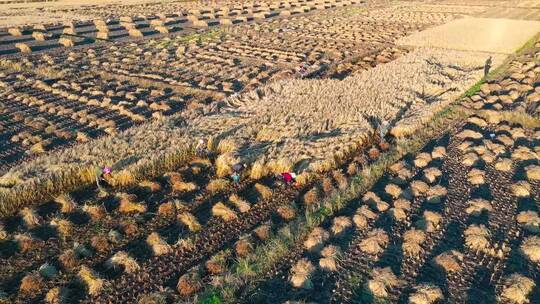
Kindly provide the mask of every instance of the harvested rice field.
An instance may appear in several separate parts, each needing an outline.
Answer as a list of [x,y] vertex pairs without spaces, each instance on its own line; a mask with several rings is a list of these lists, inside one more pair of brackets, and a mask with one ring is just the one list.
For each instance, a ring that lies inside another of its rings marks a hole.
[[535,16],[540,1],[374,1],[370,0],[160,1],[99,1],[90,5],[82,1],[15,1],[0,1],[0,295],[0,303],[289,303],[540,303],[540,24]]
[[540,22],[507,19],[491,18],[462,18],[427,30],[404,38],[397,43],[404,45],[423,47],[434,47],[474,51],[510,54],[516,51],[529,40],[532,35],[534,35],[540,31]]

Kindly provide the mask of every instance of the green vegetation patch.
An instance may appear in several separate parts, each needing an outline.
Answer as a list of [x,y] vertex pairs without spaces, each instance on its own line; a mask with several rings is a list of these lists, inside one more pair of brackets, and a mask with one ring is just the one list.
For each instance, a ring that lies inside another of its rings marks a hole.
[[210,293],[205,295],[204,295],[201,300],[196,303],[198,304],[219,304],[223,303],[219,295],[213,292]]

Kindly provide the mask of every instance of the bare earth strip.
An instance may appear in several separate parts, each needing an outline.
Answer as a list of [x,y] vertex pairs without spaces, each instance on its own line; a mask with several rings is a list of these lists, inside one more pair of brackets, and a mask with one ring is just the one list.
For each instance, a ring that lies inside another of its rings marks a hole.
[[510,54],[514,52],[524,44],[534,35],[540,31],[540,22],[503,19],[473,18],[464,18],[411,35],[398,41],[398,44],[421,47],[429,47],[453,49],[459,50],[487,52]]

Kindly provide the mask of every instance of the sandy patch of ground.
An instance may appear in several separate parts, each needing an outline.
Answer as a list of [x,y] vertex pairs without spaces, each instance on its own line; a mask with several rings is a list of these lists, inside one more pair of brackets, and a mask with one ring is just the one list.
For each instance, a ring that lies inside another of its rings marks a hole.
[[475,1],[467,0],[432,0],[427,2],[439,5],[476,5],[489,6],[496,7],[494,6],[503,7],[536,7],[540,6],[540,0],[473,0]]
[[540,22],[534,21],[513,20],[505,19],[473,18],[463,18],[435,27],[426,30],[398,40],[398,44],[403,45],[422,47],[430,47],[461,50],[510,54],[514,52],[527,42],[533,36],[540,31]]
[[487,10],[481,14],[477,15],[477,17],[488,18],[499,18],[512,19],[525,20],[529,20],[540,21],[540,9],[536,8],[518,8],[496,7],[492,7]]

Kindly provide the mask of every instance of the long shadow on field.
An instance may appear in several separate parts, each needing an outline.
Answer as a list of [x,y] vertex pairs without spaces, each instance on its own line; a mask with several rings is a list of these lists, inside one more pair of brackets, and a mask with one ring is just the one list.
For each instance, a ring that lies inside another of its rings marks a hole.
[[[433,258],[446,251],[458,248],[460,248],[463,243],[462,234],[464,229],[459,222],[454,220],[449,223],[443,238],[439,241],[438,245],[434,248],[429,256],[427,256],[424,264],[417,273],[416,283],[429,282],[436,282],[441,288],[445,294],[445,297],[448,298],[448,283],[444,272],[433,265],[432,262]],[[399,299],[399,303],[408,303],[407,294],[403,293]]]
[[513,248],[510,253],[504,269],[503,276],[508,276],[514,273],[520,273],[533,279],[537,276],[536,280],[540,279],[535,266],[531,264],[519,249],[518,245],[521,244],[524,238],[517,238],[514,244],[511,244],[512,248]]
[[134,155],[121,160],[120,160],[113,165],[113,169],[116,170],[120,170],[120,169],[128,166],[131,164],[133,164],[140,160],[141,158],[140,156],[136,156]]
[[495,292],[494,288],[490,282],[490,275],[491,271],[483,266],[478,268],[473,278],[473,283],[467,292],[466,299],[467,303],[474,303],[483,304],[496,303],[496,299]]
[[299,140],[304,141],[309,141],[322,139],[335,137],[343,134],[344,133],[339,130],[336,129],[325,132],[323,132],[314,134],[310,134],[299,137]]
[[390,244],[381,256],[379,260],[376,264],[375,267],[383,268],[387,267],[391,268],[393,273],[397,276],[401,275],[401,267],[403,258],[402,241],[395,242],[397,243]]

